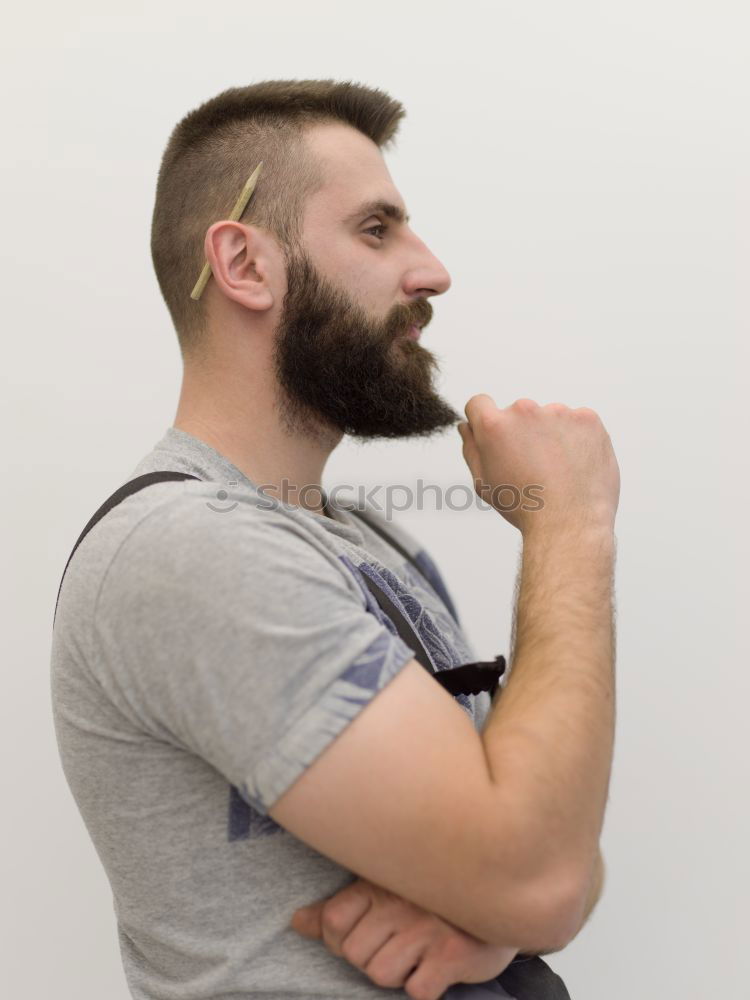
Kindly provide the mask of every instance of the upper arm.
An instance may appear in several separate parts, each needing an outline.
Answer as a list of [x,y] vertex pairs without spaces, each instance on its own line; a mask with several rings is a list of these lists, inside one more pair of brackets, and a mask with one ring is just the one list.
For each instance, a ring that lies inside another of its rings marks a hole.
[[481,739],[465,711],[417,662],[408,646],[367,608],[366,595],[352,572],[299,525],[282,516],[239,507],[224,519],[187,496],[145,518],[121,546],[100,589],[95,614],[96,676],[125,715],[140,728],[203,759],[237,789],[246,802],[333,861],[487,941],[528,946],[556,935],[560,920],[556,880],[535,871],[520,818],[507,788],[492,783]]
[[518,877],[527,867],[510,803],[492,782],[481,740],[466,713],[417,661],[411,659],[268,810],[272,818],[304,842],[356,874],[399,895],[485,941],[519,945],[557,937],[560,915],[554,886]]

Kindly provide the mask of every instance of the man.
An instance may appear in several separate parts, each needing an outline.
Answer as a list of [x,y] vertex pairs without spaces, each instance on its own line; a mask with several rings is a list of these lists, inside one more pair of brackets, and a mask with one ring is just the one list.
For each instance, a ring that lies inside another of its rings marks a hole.
[[[612,755],[613,661],[610,590],[617,491],[615,458],[596,414],[521,400],[503,412],[484,394],[470,399],[461,429],[466,460],[477,484],[491,488],[539,472],[554,486],[550,510],[502,512],[525,535],[513,676],[490,713],[489,694],[451,696],[427,673],[365,584],[374,581],[408,617],[439,673],[475,659],[438,568],[410,533],[383,524],[371,508],[363,518],[328,502],[321,483],[326,460],[345,434],[363,440],[433,435],[455,425],[460,417],[434,389],[435,357],[422,342],[433,313],[429,298],[448,290],[450,275],[416,235],[382,156],[405,112],[381,91],[335,81],[271,81],[224,92],[191,113],[175,128],[162,160],[152,226],[153,263],[183,351],[184,378],[175,422],[127,479],[162,469],[188,473],[200,480],[153,484],[110,510],[77,548],[59,595],[52,654],[53,707],[64,770],[112,886],[125,973],[134,998],[375,997],[385,987],[414,998],[506,996],[515,958],[559,949],[576,934],[599,896],[602,869],[598,847]],[[244,220],[226,217],[247,178],[259,162],[264,164]],[[212,275],[200,297],[190,296],[206,257]]]

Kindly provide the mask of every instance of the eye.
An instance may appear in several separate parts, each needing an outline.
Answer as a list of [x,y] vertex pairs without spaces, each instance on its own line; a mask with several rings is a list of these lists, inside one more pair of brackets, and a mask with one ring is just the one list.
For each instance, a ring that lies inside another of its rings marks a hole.
[[[382,230],[383,234],[387,231],[389,227],[385,224],[381,224],[362,231],[367,234],[374,233],[375,231]],[[374,238],[382,241],[384,238],[384,234],[383,236],[374,236]]]

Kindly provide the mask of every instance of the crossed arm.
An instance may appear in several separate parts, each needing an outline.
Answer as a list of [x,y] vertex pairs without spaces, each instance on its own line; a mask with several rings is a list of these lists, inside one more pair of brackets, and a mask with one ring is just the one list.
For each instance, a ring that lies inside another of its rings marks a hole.
[[[332,897],[295,911],[290,927],[304,936],[321,940],[332,953],[349,961],[376,984],[386,988],[402,987],[413,1000],[437,1000],[452,984],[485,982],[501,974],[517,954],[516,948],[487,944],[407,901],[362,879],[357,879]],[[578,933],[586,923],[601,894],[605,875],[603,858],[599,850],[594,864],[589,892]],[[551,954],[554,949],[537,954]]]
[[[605,878],[605,869],[604,860],[600,850],[598,850],[594,865],[589,892],[586,902],[582,919],[575,936],[577,936],[584,927],[601,895],[603,889]],[[552,954],[553,950],[537,952],[540,955]]]

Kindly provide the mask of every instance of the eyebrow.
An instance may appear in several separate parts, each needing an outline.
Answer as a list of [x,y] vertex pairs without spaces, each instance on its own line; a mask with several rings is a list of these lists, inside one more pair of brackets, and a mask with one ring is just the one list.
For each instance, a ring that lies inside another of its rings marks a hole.
[[382,214],[388,218],[403,224],[408,224],[410,220],[410,216],[403,211],[400,207],[384,199],[369,200],[359,205],[357,209],[347,216],[342,222],[347,223],[359,218],[364,219],[371,215],[378,214]]

